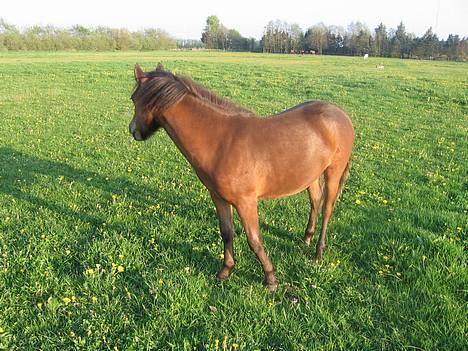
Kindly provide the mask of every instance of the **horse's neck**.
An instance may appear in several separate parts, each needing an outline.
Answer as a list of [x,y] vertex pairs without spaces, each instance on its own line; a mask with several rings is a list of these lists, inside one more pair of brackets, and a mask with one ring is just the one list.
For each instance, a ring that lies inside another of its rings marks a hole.
[[228,127],[226,124],[226,117],[222,112],[203,103],[188,94],[178,103],[167,110],[164,114],[164,128],[174,142],[196,170],[206,174],[210,173],[219,146],[223,140]]

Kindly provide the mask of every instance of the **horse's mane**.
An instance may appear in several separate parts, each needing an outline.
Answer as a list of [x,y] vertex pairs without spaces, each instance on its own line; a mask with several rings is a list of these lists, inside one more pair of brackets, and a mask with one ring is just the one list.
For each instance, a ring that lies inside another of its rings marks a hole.
[[167,109],[181,100],[185,95],[189,94],[221,110],[230,114],[251,115],[255,115],[253,112],[225,98],[220,96],[197,83],[187,76],[177,75],[157,67],[156,71],[146,72],[144,77],[149,80],[143,84],[137,84],[133,93],[132,98],[138,99],[146,108],[154,113],[160,113]]

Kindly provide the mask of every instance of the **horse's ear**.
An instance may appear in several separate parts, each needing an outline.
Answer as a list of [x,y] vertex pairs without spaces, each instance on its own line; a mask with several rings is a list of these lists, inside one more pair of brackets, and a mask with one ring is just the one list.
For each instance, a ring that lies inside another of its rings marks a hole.
[[159,64],[157,65],[155,70],[159,72],[164,70],[164,68],[162,64],[161,63],[157,63]]
[[141,68],[138,64],[136,64],[134,69],[134,73],[135,79],[136,81],[140,81],[140,82],[145,78],[146,78],[145,74]]

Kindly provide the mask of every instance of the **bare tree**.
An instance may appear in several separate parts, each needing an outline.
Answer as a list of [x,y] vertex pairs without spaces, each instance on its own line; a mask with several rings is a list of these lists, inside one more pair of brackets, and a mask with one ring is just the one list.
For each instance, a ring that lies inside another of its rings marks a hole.
[[325,24],[321,22],[313,26],[308,29],[305,35],[305,39],[310,49],[316,50],[320,54],[322,54],[324,50],[328,48],[328,29]]

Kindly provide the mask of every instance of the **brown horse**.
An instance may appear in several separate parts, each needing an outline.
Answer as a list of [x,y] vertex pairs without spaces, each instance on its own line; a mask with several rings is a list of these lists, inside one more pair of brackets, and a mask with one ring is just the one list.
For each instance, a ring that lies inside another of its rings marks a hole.
[[322,102],[307,102],[270,117],[260,119],[253,113],[218,96],[185,77],[170,73],[159,64],[155,70],[146,73],[136,64],[134,72],[137,85],[132,96],[136,111],[128,129],[136,140],[145,140],[162,127],[191,164],[199,178],[209,191],[217,211],[224,248],[224,265],[217,275],[218,279],[223,280],[229,277],[234,266],[233,240],[234,232],[232,206],[237,210],[246,233],[249,245],[263,266],[267,288],[274,289],[278,286],[272,264],[264,251],[259,225],[257,206],[260,199],[277,198],[292,195],[307,189],[311,204],[311,210],[304,238],[305,243],[309,245],[316,226],[318,214],[323,198],[322,227],[316,249],[316,259],[321,259],[326,243],[326,230],[338,195],[342,189],[349,172],[349,164],[354,138],[354,132],[351,121],[347,114],[333,104]]

